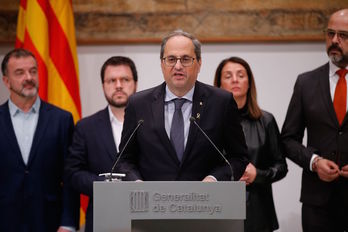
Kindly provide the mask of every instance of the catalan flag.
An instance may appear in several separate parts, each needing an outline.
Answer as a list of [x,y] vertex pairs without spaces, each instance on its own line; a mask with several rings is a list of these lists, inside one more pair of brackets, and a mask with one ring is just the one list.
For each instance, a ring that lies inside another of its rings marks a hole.
[[[68,111],[72,112],[75,123],[81,118],[81,108],[79,88],[78,62],[77,57],[74,18],[71,0],[20,0],[20,4],[17,25],[16,48],[24,48],[34,53],[38,61],[39,83],[40,83],[39,94],[42,99]],[[81,224],[85,224],[85,214],[88,201],[88,197],[82,197],[81,208]]]
[[40,82],[39,94],[42,99],[71,112],[75,122],[81,118],[81,107],[79,89],[78,66],[73,12],[71,0],[21,0],[18,17],[16,43],[16,47],[21,47],[29,50],[33,52],[38,60],[39,74],[39,84]]

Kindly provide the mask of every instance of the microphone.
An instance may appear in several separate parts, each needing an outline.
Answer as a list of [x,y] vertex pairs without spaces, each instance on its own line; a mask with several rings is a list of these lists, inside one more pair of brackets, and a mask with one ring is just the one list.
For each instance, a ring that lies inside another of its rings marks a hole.
[[225,156],[217,147],[214,143],[209,137],[197,123],[195,118],[191,116],[190,118],[190,122],[193,122],[196,126],[201,132],[210,143],[220,155],[228,165],[230,169],[231,175],[231,181],[234,181],[234,178],[233,173],[234,175],[233,169],[230,163]]
[[123,174],[113,173],[116,166],[124,152],[130,141],[134,136],[134,135],[140,126],[143,124],[144,120],[142,119],[140,119],[137,124],[137,125],[129,137],[124,146],[121,152],[120,152],[118,157],[111,169],[110,173],[104,173],[99,175],[105,175],[108,179],[108,181],[112,181],[112,177],[114,176],[119,177],[125,177],[125,174]]

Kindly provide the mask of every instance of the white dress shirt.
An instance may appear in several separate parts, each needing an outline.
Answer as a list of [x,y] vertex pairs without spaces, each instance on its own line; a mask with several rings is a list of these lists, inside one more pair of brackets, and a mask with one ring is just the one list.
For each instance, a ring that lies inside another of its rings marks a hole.
[[[170,133],[172,121],[175,110],[175,104],[173,100],[177,98],[179,98],[171,92],[168,87],[167,85],[166,87],[165,100],[164,112],[165,126],[166,133],[170,139]],[[182,111],[184,123],[184,149],[185,149],[188,137],[189,130],[190,124],[190,120],[189,120],[192,114],[192,105],[193,95],[195,87],[193,87],[189,92],[182,97],[180,98],[183,98],[187,100],[183,105],[181,109]]]
[[110,120],[112,128],[113,137],[116,147],[117,151],[119,151],[119,145],[121,140],[121,136],[123,128],[123,122],[119,121],[114,115],[111,110],[111,108],[109,104],[108,108]]

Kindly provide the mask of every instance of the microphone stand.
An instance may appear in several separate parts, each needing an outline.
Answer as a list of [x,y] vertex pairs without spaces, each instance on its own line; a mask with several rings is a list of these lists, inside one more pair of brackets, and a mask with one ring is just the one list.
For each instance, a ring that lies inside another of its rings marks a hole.
[[231,181],[234,181],[234,174],[232,166],[225,156],[217,147],[209,137],[197,123],[195,118],[194,117],[190,117],[190,121],[193,122],[196,126],[201,132],[210,143],[220,155],[228,165],[230,169],[231,175]]
[[121,177],[122,178],[126,176],[126,174],[116,173],[114,173],[114,170],[116,166],[124,152],[130,141],[134,136],[134,135],[138,129],[142,124],[145,121],[141,119],[140,119],[137,124],[137,125],[130,136],[129,137],[124,146],[122,150],[119,154],[110,172],[111,173],[103,173],[98,175],[101,176],[105,176],[107,182],[117,181],[121,181]]

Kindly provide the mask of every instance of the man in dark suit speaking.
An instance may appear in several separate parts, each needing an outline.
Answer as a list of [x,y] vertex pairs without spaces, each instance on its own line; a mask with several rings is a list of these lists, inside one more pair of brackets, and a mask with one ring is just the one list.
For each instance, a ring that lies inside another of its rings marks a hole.
[[[327,29],[325,30],[327,51],[330,61],[324,65],[312,71],[300,75],[296,82],[282,131],[283,143],[288,157],[297,164],[303,168],[301,196],[302,208],[302,224],[304,232],[311,232],[348,231],[348,135],[347,100],[348,31],[348,8],[336,12],[330,17]],[[305,128],[307,129],[307,146],[301,145]]]
[[[248,162],[246,154],[246,146],[237,110],[237,106],[233,98],[232,94],[196,81],[201,65],[201,45],[199,41],[188,33],[179,30],[173,32],[163,39],[160,52],[161,66],[165,82],[159,86],[134,94],[129,100],[126,110],[120,150],[125,149],[117,171],[127,174],[127,180],[150,181],[170,180],[203,181],[231,180],[231,170],[224,160],[199,130],[195,122],[202,128],[216,145],[219,150],[224,152],[227,159],[232,165],[234,179],[238,180],[242,175]],[[135,135],[126,147],[126,142],[139,122],[143,121]]]

